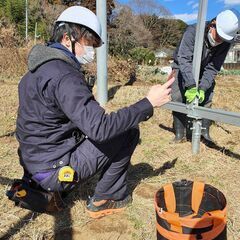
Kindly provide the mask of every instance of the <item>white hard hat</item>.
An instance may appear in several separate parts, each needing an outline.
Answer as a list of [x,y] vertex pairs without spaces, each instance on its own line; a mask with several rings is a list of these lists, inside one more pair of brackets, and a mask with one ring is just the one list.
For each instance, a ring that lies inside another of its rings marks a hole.
[[72,6],[63,11],[60,15],[56,21],[57,22],[65,22],[79,24],[89,28],[90,29],[100,38],[102,43],[103,43],[101,36],[102,32],[102,30],[100,22],[97,16],[90,10],[84,7],[78,6]]
[[230,10],[226,10],[218,14],[216,18],[216,29],[219,36],[225,41],[232,41],[236,35],[237,32],[240,28],[240,14],[236,9],[232,9]]

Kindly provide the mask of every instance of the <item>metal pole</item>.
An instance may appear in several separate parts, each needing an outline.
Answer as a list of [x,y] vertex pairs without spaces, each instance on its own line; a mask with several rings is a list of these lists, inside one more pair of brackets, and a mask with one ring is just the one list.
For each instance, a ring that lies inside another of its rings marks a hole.
[[101,23],[102,29],[102,38],[104,42],[104,43],[101,47],[97,49],[97,98],[100,104],[101,105],[105,105],[107,102],[108,98],[107,77],[107,44],[107,4],[106,0],[97,0],[96,4],[97,6],[97,16],[98,16]]
[[36,45],[37,35],[37,21],[35,24],[35,28],[34,41],[34,45]]
[[25,29],[26,27],[25,32],[25,38],[27,42],[28,38],[28,0],[26,0],[25,3],[25,22],[26,24]]
[[[198,20],[196,30],[195,44],[194,48],[193,63],[193,72],[194,78],[196,82],[196,87],[198,90],[198,85],[200,72],[201,62],[203,43],[204,40],[205,24],[207,10],[207,6],[208,0],[200,0],[199,3]],[[194,119],[193,122],[192,143],[192,153],[194,154],[198,154],[200,150],[200,145],[201,129],[202,123],[201,119]],[[196,97],[192,105],[198,106],[198,100]]]

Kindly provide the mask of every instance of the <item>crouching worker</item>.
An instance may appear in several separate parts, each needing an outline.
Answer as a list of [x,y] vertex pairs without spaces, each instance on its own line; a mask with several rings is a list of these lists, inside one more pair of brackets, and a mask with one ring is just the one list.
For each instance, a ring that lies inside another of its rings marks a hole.
[[[16,135],[19,142],[19,159],[24,171],[23,179],[14,183],[8,194],[9,198],[13,200],[18,204],[34,211],[49,211],[49,204],[57,202],[62,192],[70,191],[79,183],[81,188],[81,182],[89,178],[101,170],[101,174],[93,196],[88,201],[86,206],[90,216],[95,218],[121,211],[132,201],[127,189],[126,176],[131,157],[139,140],[138,124],[149,119],[153,114],[153,108],[158,107],[170,101],[170,87],[174,80],[173,78],[165,84],[153,86],[149,91],[146,97],[132,105],[121,109],[108,115],[95,99],[81,72],[81,65],[91,62],[94,58],[94,49],[104,44],[101,39],[101,26],[95,14],[86,8],[78,6],[73,6],[62,12],[55,24],[51,41],[46,45],[35,45],[28,56],[28,65],[29,71],[21,80],[19,84],[19,105]],[[50,210],[62,209],[56,206]]]

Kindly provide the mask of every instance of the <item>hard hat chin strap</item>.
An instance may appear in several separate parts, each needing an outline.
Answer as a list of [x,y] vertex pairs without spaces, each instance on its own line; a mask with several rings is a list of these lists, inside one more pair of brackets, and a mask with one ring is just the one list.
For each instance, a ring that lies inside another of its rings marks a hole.
[[74,39],[75,40],[71,40],[72,53],[75,55],[75,46],[76,40]]
[[72,53],[75,55],[75,45],[76,41],[74,36],[72,36],[72,32],[70,27],[68,23],[65,23],[66,28],[67,32],[67,34],[71,42]]

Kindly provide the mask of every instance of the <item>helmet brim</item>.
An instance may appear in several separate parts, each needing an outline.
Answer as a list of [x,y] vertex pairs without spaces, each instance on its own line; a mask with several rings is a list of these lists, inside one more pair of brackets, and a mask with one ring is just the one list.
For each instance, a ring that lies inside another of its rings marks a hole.
[[223,30],[219,27],[217,23],[216,24],[216,29],[217,33],[219,36],[223,41],[231,43],[234,39],[234,36],[231,36],[224,33]]

